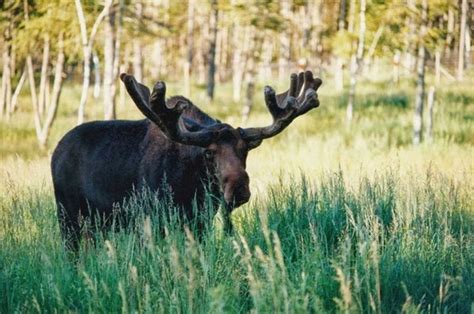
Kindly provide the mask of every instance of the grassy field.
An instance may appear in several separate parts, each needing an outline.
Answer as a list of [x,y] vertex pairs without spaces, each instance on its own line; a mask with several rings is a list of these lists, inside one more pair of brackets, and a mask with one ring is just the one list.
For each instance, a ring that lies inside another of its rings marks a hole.
[[[237,210],[233,216],[236,231],[233,236],[223,236],[218,218],[208,217],[210,227],[199,241],[191,224],[184,230],[175,227],[178,217],[140,216],[131,230],[108,234],[94,247],[84,248],[76,264],[71,263],[61,245],[49,168],[49,156],[59,138],[75,124],[75,108],[79,100],[80,86],[68,86],[64,91],[57,121],[52,130],[50,143],[45,151],[37,148],[27,94],[21,98],[20,111],[8,121],[0,121],[0,312],[178,312],[208,313],[235,312],[436,312],[469,313],[474,310],[474,149],[474,94],[472,74],[465,84],[447,84],[438,89],[435,111],[434,138],[417,147],[411,145],[414,87],[411,81],[397,85],[385,81],[366,83],[359,89],[353,125],[349,128],[344,125],[346,97],[332,92],[331,82],[326,82],[320,90],[321,107],[298,119],[286,131],[249,154],[248,165],[253,196],[251,202]],[[235,126],[240,124],[240,105],[230,101],[230,86],[219,87],[216,102],[207,105],[201,89],[195,88],[192,99],[209,113]],[[173,206],[164,200],[159,201],[145,191],[123,205],[137,213],[146,207],[156,213]],[[261,125],[271,122],[260,96],[247,125]],[[139,112],[129,101],[118,107],[119,118],[140,119]],[[88,119],[99,119],[102,114],[101,101],[90,98]],[[172,83],[170,95],[181,91]],[[162,236],[159,226],[165,228],[166,236]]]

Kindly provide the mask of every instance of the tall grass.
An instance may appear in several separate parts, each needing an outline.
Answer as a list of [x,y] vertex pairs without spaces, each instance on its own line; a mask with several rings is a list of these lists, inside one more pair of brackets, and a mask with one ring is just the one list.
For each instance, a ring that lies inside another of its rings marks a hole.
[[72,262],[62,248],[55,216],[54,200],[48,190],[10,189],[9,195],[1,199],[0,238],[2,245],[0,252],[0,312],[51,312],[55,311],[120,312],[239,312],[253,310],[260,312],[320,312],[345,311],[372,312],[425,311],[470,312],[474,298],[474,216],[472,212],[472,182],[457,182],[430,172],[412,179],[410,187],[392,172],[384,172],[373,179],[363,178],[355,188],[346,185],[342,171],[324,176],[318,184],[303,177],[289,186],[274,185],[266,197],[235,212],[236,233],[230,237],[222,236],[218,222],[210,219],[209,228],[199,239],[192,224],[181,228],[176,215],[164,220],[158,213],[173,208],[171,204],[159,200],[150,193],[135,196],[125,206],[136,213],[147,207],[151,215],[138,217],[133,230],[109,233],[94,246],[84,246],[77,263]]

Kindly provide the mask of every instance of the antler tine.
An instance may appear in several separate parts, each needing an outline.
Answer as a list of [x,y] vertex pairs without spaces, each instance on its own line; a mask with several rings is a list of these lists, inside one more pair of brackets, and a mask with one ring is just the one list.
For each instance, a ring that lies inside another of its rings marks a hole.
[[[282,131],[297,117],[304,114],[310,110],[319,106],[319,103],[316,91],[323,82],[318,78],[314,79],[311,71],[306,71],[305,73],[301,72],[297,77],[296,73],[291,75],[290,83],[290,87],[287,92],[277,95],[271,87],[265,86],[265,102],[273,118],[273,123],[269,126],[261,128],[252,128],[242,129],[242,137],[249,141],[260,140],[274,136]],[[295,98],[298,94],[299,98]]]
[[297,75],[296,73],[292,73],[290,79],[290,88],[286,91],[277,95],[276,94],[277,102],[280,106],[284,107],[287,100],[288,96],[297,97],[301,92],[302,88],[304,84],[304,72],[301,72]]
[[166,101],[166,86],[164,82],[160,81],[155,84],[151,97],[147,87],[137,82],[133,76],[122,73],[120,77],[124,83],[128,92],[141,112],[159,127],[164,134],[172,140],[180,143],[205,147],[211,143],[214,135],[213,131],[206,129],[204,126],[196,127],[197,123],[193,127],[193,132],[189,131],[185,124],[190,122],[181,117],[183,112],[190,104],[183,100]]

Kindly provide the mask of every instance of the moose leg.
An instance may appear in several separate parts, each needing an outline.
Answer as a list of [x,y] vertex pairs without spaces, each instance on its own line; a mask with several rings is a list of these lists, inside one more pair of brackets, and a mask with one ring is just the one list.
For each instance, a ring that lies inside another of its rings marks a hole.
[[58,202],[58,218],[60,229],[62,239],[67,250],[77,254],[79,250],[79,245],[81,234],[80,228],[79,217],[71,217],[70,213]]
[[77,254],[79,250],[79,245],[81,238],[81,225],[80,221],[81,203],[79,197],[71,197],[71,195],[67,195],[67,196],[59,191],[55,191],[56,199],[58,220],[62,239],[66,249],[72,253]]

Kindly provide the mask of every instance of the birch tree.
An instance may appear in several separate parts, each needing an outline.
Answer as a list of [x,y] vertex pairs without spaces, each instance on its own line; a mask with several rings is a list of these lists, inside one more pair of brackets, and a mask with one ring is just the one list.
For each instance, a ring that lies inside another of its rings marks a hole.
[[142,0],[136,0],[135,5],[135,26],[133,44],[133,72],[135,77],[139,82],[143,82],[143,54],[142,43],[140,37],[141,26],[143,17],[143,6]]
[[2,75],[1,87],[0,92],[0,118],[5,114],[3,113],[8,113],[9,109],[11,106],[12,91],[11,82],[12,71],[11,70],[12,40],[12,26],[13,28],[12,17],[11,8],[7,10],[6,17],[8,20],[7,25],[3,32],[3,39],[4,45],[2,57],[3,64]]
[[195,13],[195,0],[188,0],[187,21],[187,35],[186,37],[187,47],[184,58],[184,64],[183,68],[184,74],[184,92],[185,96],[190,97],[191,95],[191,71],[193,59],[194,47],[194,35]]
[[466,25],[468,6],[467,0],[461,0],[461,9],[460,7],[461,12],[459,40],[458,58],[457,75],[457,80],[463,80],[464,70],[465,65],[466,33]]
[[212,0],[210,14],[210,23],[209,27],[210,27],[209,41],[208,62],[208,71],[207,94],[208,98],[212,100],[214,97],[215,81],[216,65],[215,61],[216,57],[216,44],[218,28],[217,29],[218,17],[218,13],[217,0]]
[[416,91],[415,106],[413,128],[413,145],[418,145],[422,142],[423,120],[423,115],[425,92],[425,75],[426,53],[426,49],[425,45],[424,38],[427,32],[428,14],[428,5],[427,0],[423,0],[421,10],[421,19],[419,35],[419,43],[417,59],[417,74]]
[[350,82],[348,102],[346,112],[346,121],[348,125],[352,122],[355,97],[357,81],[364,55],[365,40],[366,30],[366,0],[360,0],[359,23],[359,33],[356,53],[352,55],[351,60]]
[[111,8],[105,18],[104,33],[104,62],[103,85],[104,116],[105,121],[115,119],[115,95],[113,86],[115,82],[114,81],[115,45],[117,32],[116,31],[116,8]]
[[83,52],[83,79],[81,96],[78,111],[77,123],[81,125],[84,121],[85,108],[87,101],[90,82],[91,67],[90,63],[92,55],[92,51],[95,38],[101,23],[107,15],[114,0],[105,0],[104,7],[96,19],[92,27],[90,34],[88,35],[85,15],[82,7],[81,0],[75,0],[76,11],[80,28],[81,40]]

